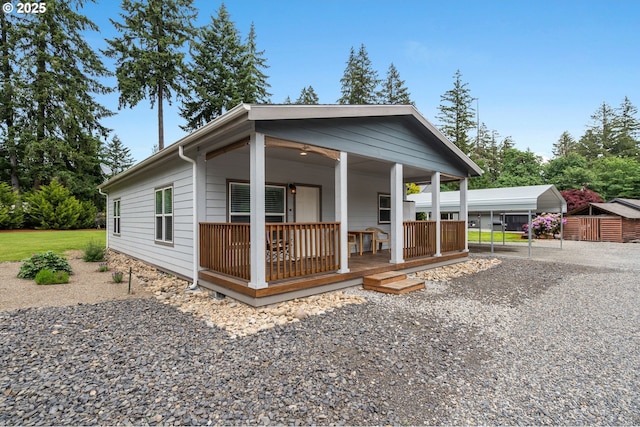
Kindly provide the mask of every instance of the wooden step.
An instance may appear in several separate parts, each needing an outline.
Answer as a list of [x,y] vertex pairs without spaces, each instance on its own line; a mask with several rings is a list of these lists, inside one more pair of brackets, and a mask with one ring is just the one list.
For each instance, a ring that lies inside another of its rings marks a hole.
[[366,276],[362,279],[364,284],[378,286],[397,281],[401,280],[406,279],[406,274],[401,272],[393,271],[388,271],[382,273]]
[[425,285],[425,281],[422,279],[408,279],[403,279],[384,284],[379,285],[367,284],[363,284],[363,288],[367,290],[373,290],[379,292],[399,295],[402,294],[417,290],[424,289]]

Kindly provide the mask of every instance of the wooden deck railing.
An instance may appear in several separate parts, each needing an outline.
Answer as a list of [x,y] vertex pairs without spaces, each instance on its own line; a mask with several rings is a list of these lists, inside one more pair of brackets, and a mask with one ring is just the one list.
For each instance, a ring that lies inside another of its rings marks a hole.
[[250,225],[245,223],[200,223],[200,266],[215,271],[248,280],[250,280]]
[[310,223],[270,223],[266,225],[267,237],[267,262],[266,281],[304,276],[312,274],[335,271],[340,268],[340,222],[312,222]]
[[[268,223],[265,228],[266,236],[266,245],[264,253],[266,260],[266,281],[303,276],[318,273],[335,271],[340,268],[340,222],[315,222],[313,223]],[[250,280],[250,224],[222,223],[200,223],[200,266],[211,270],[240,278],[246,280]]]
[[404,251],[403,255],[404,259],[427,256],[430,256],[436,253],[435,244],[435,239],[436,221],[403,221],[404,237]]
[[465,236],[466,230],[465,221],[445,220],[441,222],[441,252],[447,252],[460,251],[465,249]]
[[[436,221],[403,221],[404,237],[404,259],[419,257],[430,256],[436,253],[435,241]],[[441,252],[449,252],[461,250],[465,249],[465,236],[466,230],[464,221],[459,221],[443,220],[441,223]]]

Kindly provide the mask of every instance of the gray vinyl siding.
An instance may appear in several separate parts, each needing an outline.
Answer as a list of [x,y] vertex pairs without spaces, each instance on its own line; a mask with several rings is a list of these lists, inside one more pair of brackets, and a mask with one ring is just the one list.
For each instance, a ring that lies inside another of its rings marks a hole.
[[[192,165],[179,159],[136,176],[109,189],[110,200],[121,198],[121,232],[119,236],[112,234],[112,216],[113,205],[109,206],[109,246],[113,249],[152,264],[159,266],[165,271],[192,278],[192,220]],[[155,241],[155,189],[169,185],[173,185],[173,244],[160,244]]]
[[434,135],[426,129],[417,126],[409,118],[389,117],[370,117],[364,118],[291,120],[275,121],[262,121],[256,123],[256,131],[272,136],[293,141],[311,144],[360,155],[458,176],[468,176],[467,167]]
[[[327,222],[335,220],[335,172],[333,168],[307,163],[286,161],[281,159],[267,158],[267,182],[277,184],[286,184],[292,182],[302,185],[316,185],[321,187],[321,220]],[[378,224],[378,207],[377,202],[379,193],[389,193],[389,171],[376,175],[357,173],[350,171],[348,175],[348,229],[364,229],[371,226],[376,226],[388,231],[389,224]],[[227,222],[226,202],[227,192],[226,186],[228,179],[232,180],[249,181],[249,157],[234,151],[207,161],[207,221],[216,222]],[[293,209],[291,197],[288,197],[288,209]]]

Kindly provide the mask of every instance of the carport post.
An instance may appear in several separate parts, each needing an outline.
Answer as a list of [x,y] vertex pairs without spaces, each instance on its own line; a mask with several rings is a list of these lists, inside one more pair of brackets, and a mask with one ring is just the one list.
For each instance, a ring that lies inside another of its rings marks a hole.
[[493,210],[491,210],[490,213],[490,232],[491,250],[492,255],[494,252],[494,237],[493,214]]
[[530,209],[528,212],[528,257],[531,258],[532,237],[532,213]]
[[560,232],[561,237],[560,244],[560,248],[562,251],[563,245],[563,217],[562,206],[561,208],[561,215]]

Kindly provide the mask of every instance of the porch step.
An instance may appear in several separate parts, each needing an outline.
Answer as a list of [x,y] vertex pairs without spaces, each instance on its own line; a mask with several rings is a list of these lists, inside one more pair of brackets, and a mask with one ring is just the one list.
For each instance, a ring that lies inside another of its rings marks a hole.
[[384,272],[363,277],[363,283],[367,285],[373,285],[378,286],[397,281],[401,280],[406,279],[406,274],[401,272],[393,271]]
[[392,271],[372,275],[363,277],[363,288],[366,290],[372,290],[384,293],[396,294],[397,295],[406,293],[417,290],[423,289],[426,286],[424,280],[418,279],[407,279],[406,274]]

